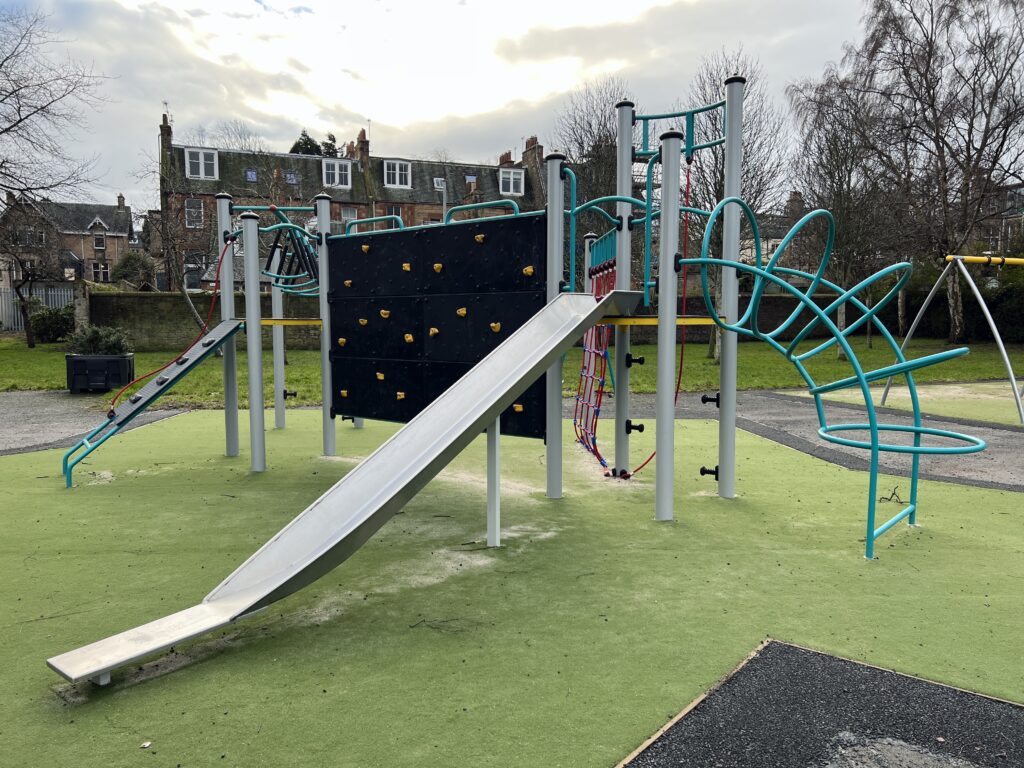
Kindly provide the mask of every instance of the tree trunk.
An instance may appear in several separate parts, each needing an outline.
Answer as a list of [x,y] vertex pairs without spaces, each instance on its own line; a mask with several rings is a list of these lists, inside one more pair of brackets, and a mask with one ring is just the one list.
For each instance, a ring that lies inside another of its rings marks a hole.
[[[34,348],[36,345],[33,330],[30,319],[30,304],[22,292],[22,288],[24,284],[14,285],[14,289],[18,302],[19,312],[22,317],[27,348]],[[29,290],[29,296],[31,296],[31,287]]]
[[[847,302],[844,302],[838,306],[836,319],[839,331],[842,332],[846,327],[846,310]],[[846,352],[840,343],[836,345],[837,353],[837,359],[842,360],[847,360]]]
[[966,331],[963,308],[962,294],[958,271],[953,269],[947,278],[947,294],[950,325],[948,340],[950,344],[958,344],[966,341]]
[[[866,327],[866,342],[868,350],[873,348],[873,336],[872,338],[873,323],[870,319],[865,323]],[[873,304],[872,296],[869,293],[864,300],[865,306],[870,310]]]
[[[204,320],[197,310],[185,285],[185,280],[183,279],[179,281],[179,290],[183,297],[191,315],[198,329],[202,330],[204,322]],[[211,302],[213,299],[212,294],[211,296]]]
[[906,302],[906,287],[899,291],[897,299],[897,310],[898,316],[897,320],[898,328],[898,337],[905,338],[907,333]]

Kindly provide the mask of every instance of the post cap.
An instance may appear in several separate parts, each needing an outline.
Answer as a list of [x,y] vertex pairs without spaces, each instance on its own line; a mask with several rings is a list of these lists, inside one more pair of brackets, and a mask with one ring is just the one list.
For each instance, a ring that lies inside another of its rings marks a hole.
[[724,81],[724,85],[728,85],[736,82],[741,83],[746,83],[746,78],[737,74],[732,76],[731,76]]
[[625,107],[634,108],[635,106],[634,102],[627,99],[623,99],[616,103],[615,106],[616,109]]
[[681,131],[673,129],[665,132],[660,136],[660,140],[663,141],[667,139],[677,138],[681,140],[685,140],[685,134]]
[[240,214],[239,218],[243,220],[252,219],[259,220],[259,214],[251,210],[247,210]]
[[554,152],[545,156],[544,160],[546,162],[554,160],[559,160],[563,161],[566,160],[566,154],[559,152]]
[[333,199],[326,192],[322,191],[322,192],[316,195],[313,199],[314,201],[324,199],[329,200]]
[[591,239],[597,239],[598,235],[592,232],[588,232],[583,236],[584,240]]
[[233,196],[228,193],[222,191],[215,195],[215,199],[224,199],[231,200]]

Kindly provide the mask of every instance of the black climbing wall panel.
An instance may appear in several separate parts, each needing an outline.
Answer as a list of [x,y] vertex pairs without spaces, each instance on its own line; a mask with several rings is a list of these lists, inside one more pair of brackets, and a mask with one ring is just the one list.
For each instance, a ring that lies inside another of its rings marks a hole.
[[[514,218],[480,219],[453,225],[354,236],[330,241],[330,330],[332,342],[333,407],[335,414],[403,422],[410,420],[546,304],[546,226],[544,214]],[[544,381],[541,377],[500,417],[503,434],[544,438]]]

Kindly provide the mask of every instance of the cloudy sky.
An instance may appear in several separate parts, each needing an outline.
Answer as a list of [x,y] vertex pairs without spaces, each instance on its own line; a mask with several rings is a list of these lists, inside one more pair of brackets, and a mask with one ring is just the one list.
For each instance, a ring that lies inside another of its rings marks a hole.
[[739,46],[762,62],[771,92],[781,101],[786,83],[821,72],[823,65],[842,56],[842,43],[857,36],[861,0],[513,0],[206,0],[50,0],[43,5],[74,56],[110,78],[105,85],[106,104],[88,118],[89,130],[80,137],[82,155],[96,155],[101,176],[90,196],[104,201],[123,191],[137,211],[156,205],[153,182],[140,177],[155,154],[159,121],[167,103],[178,139],[223,119],[243,118],[275,151],[286,151],[303,127],[318,139],[329,129],[345,142],[369,123],[372,153],[414,157],[430,156],[443,149],[454,159],[492,163],[507,148],[519,154],[526,136],[537,134],[549,150],[554,115],[573,89],[589,79],[614,74],[628,81],[640,106],[661,112],[683,98],[702,54]]

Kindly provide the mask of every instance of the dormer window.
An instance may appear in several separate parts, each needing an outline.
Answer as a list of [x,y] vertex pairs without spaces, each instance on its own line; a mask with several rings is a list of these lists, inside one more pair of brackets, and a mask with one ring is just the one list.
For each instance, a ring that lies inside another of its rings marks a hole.
[[105,250],[105,233],[101,232],[98,232],[93,234],[94,242],[94,250]]
[[411,188],[411,163],[406,161],[396,160],[384,160],[384,186],[394,188]]
[[186,164],[186,176],[191,179],[218,180],[218,154],[216,150],[198,149],[187,148],[185,152]]
[[324,186],[329,187],[344,188],[346,189],[351,188],[351,162],[343,160],[326,159],[322,161],[322,173]]
[[522,169],[508,168],[500,168],[499,175],[500,192],[502,195],[519,196],[523,195],[524,172]]

